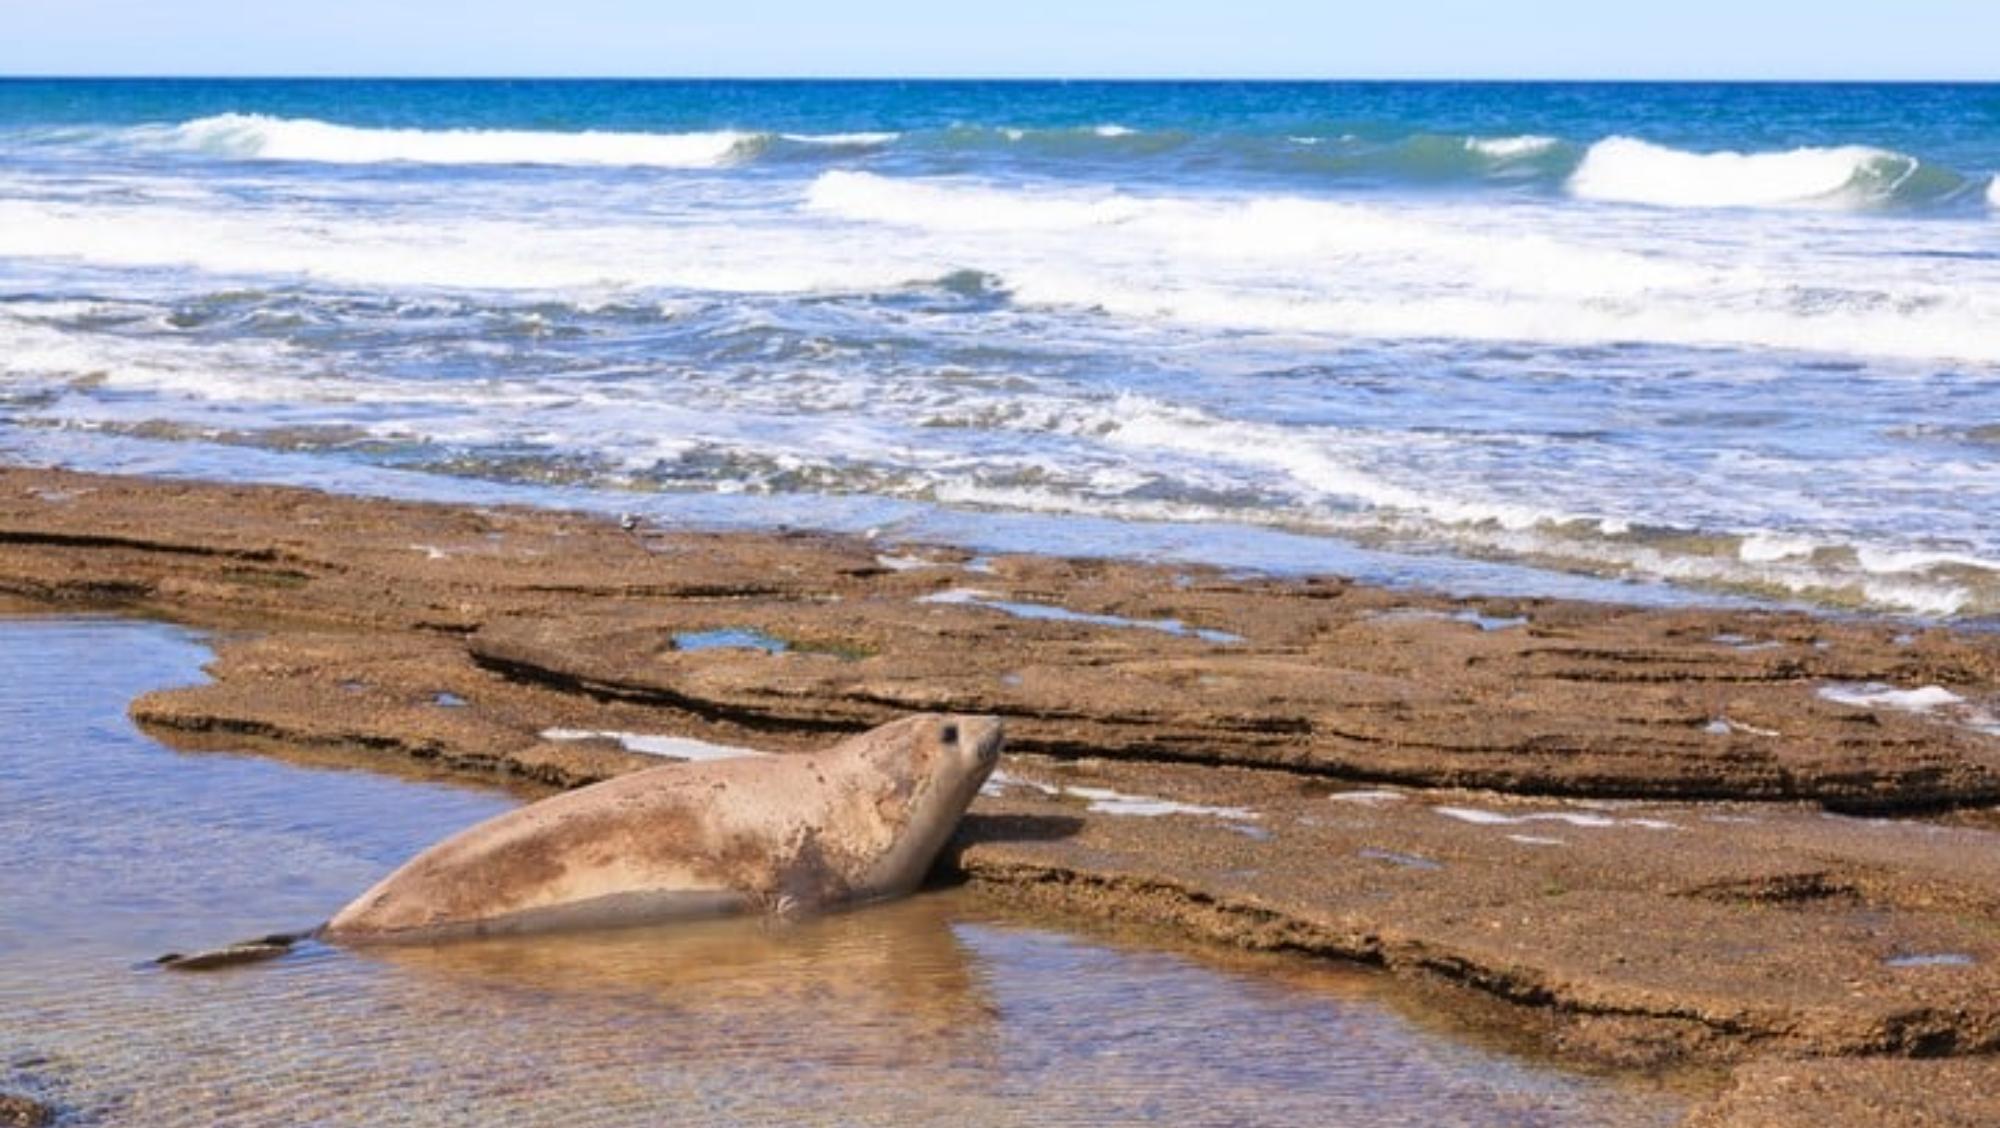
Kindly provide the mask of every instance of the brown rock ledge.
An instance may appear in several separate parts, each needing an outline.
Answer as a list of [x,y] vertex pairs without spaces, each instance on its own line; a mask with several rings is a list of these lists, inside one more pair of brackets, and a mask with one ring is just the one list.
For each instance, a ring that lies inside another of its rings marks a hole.
[[[859,539],[756,534],[634,533],[576,514],[392,503],[282,490],[0,469],[0,592],[43,605],[114,606],[206,623],[284,624],[279,651],[315,627],[305,655],[225,663],[222,688],[147,700],[138,715],[154,724],[239,729],[287,738],[346,739],[337,726],[361,719],[395,751],[514,766],[568,784],[591,774],[514,762],[545,724],[535,707],[466,719],[408,700],[351,699],[368,666],[403,693],[430,670],[505,694],[621,701],[701,731],[762,733],[780,745],[809,743],[920,708],[1006,715],[1014,748],[1058,755],[1272,767],[1336,779],[1572,796],[1810,800],[1847,810],[1885,812],[2000,802],[2000,742],[1948,715],[1838,703],[1820,693],[1840,683],[1939,686],[1976,705],[2000,696],[2000,638],[1788,614],[1631,608],[1546,600],[1454,601],[1321,579],[1240,578],[1209,569],[1008,556],[970,570],[964,552],[902,549],[890,555]],[[760,632],[789,649],[680,649],[675,636],[727,628]],[[1017,617],[995,602],[1093,615],[1094,621]],[[304,710],[307,699],[373,709]],[[317,716],[294,735],[281,717]]]
[[1989,1128],[2000,1121],[2000,1059],[1983,1059],[1936,1061],[1761,1061],[1739,1068],[1730,1091],[1686,1120],[1688,1128],[1827,1128],[1840,1125],[1905,1126],[1928,1128]]
[[1927,1056],[2000,1051],[2000,835],[1983,830],[1839,816],[1797,805],[1526,800],[1488,793],[1328,788],[1265,772],[1015,758],[998,795],[976,807],[961,836],[957,865],[975,885],[1001,897],[1160,921],[1233,945],[1340,957],[1461,985],[1557,1013],[1556,1044],[1576,1054],[1633,1062],[1760,1053]]
[[[1982,1076],[2000,1040],[2000,838],[1981,809],[2000,800],[2000,740],[1982,729],[2000,696],[2000,638],[1787,613],[1641,609],[1547,600],[1452,600],[1325,579],[1251,579],[1207,569],[880,547],[856,538],[642,531],[575,514],[393,503],[288,490],[0,469],[0,597],[23,607],[153,613],[217,629],[213,684],[149,694],[132,707],[138,720],[173,740],[356,761],[384,770],[471,773],[532,786],[572,786],[657,762],[605,740],[550,739],[551,730],[669,734],[784,751],[919,708],[996,712],[1010,718],[1009,782],[974,808],[953,861],[989,895],[1162,924],[1231,944],[1333,955],[1506,1001],[1570,1057],[1649,1066],[1688,1060],[1750,1061],[1708,1122],[1759,1124],[1757,1109],[1800,1086],[1855,1116],[1928,1077]],[[1961,701],[1923,712],[1852,701],[1862,684],[1946,689]],[[1929,1087],[1940,1116],[1995,1112],[1970,1084]],[[1958,809],[1954,824],[1860,817]],[[781,652],[687,637],[724,629]],[[1020,617],[1005,603],[1063,609],[1085,618]]]

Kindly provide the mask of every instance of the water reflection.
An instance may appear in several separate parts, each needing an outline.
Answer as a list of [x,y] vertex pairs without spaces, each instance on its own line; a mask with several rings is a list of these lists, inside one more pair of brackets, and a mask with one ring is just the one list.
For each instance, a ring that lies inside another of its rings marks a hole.
[[964,907],[956,896],[933,894],[867,909],[784,923],[738,918],[598,933],[500,938],[435,946],[369,949],[359,955],[443,982],[668,1008],[678,1019],[659,1035],[661,1047],[682,1058],[712,1055],[720,1047],[755,1047],[792,1056],[885,1066],[991,1062],[998,1006],[954,924]]

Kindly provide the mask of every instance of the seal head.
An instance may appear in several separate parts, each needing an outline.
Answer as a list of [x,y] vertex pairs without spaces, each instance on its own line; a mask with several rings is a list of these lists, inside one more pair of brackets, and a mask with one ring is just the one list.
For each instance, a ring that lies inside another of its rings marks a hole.
[[910,717],[874,732],[882,733],[907,725],[913,754],[930,762],[914,774],[922,781],[909,798],[905,831],[864,878],[861,885],[877,898],[904,895],[920,886],[934,861],[956,830],[961,819],[996,766],[1004,743],[1003,725],[997,718],[985,716],[925,716]]

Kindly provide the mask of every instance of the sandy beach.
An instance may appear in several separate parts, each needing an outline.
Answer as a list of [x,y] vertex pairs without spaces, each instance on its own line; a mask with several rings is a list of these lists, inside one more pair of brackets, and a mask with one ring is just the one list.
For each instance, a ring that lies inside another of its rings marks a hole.
[[181,748],[222,747],[394,775],[447,775],[532,795],[722,749],[803,750],[913,710],[991,713],[1007,718],[1011,751],[934,876],[978,899],[1074,919],[1167,930],[1199,943],[1358,962],[1518,1034],[1564,1062],[1638,1075],[1693,1068],[1729,1074],[1691,1121],[1707,1125],[1860,1122],[1886,1107],[1943,1124],[1990,1119],[2000,1027],[2000,720],[2000,638],[1910,622],[1735,609],[1648,609],[1542,599],[1460,600],[1327,578],[1276,579],[1204,568],[1020,556],[820,535],[711,533],[557,512],[391,502],[280,488],[0,469],[0,595],[12,612],[113,612],[211,629],[216,652],[208,684],[158,687],[129,706],[144,731]]

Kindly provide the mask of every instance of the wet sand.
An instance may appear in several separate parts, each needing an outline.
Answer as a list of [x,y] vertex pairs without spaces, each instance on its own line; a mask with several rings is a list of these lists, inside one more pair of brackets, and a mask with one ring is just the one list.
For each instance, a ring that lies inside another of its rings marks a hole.
[[131,713],[150,732],[184,746],[256,747],[286,759],[567,787],[659,762],[648,741],[582,735],[670,736],[784,752],[922,708],[1002,713],[1011,727],[1006,779],[975,807],[942,873],[982,902],[1174,929],[1209,942],[1359,960],[1470,1009],[1496,1008],[1518,1032],[1570,1061],[1652,1071],[1698,1063],[1740,1068],[1741,1086],[1702,1114],[1708,1123],[1756,1123],[1771,1086],[1825,1066],[1815,1100],[1858,1114],[1907,1088],[1974,1119],[1999,1112],[1976,1085],[1929,1084],[2000,1049],[2000,853],[1990,811],[2000,796],[2000,640],[1989,634],[1781,612],[1638,608],[1548,600],[1460,600],[1321,579],[1275,580],[1204,569],[969,553],[839,538],[624,528],[580,515],[368,501],[299,491],[0,470],[0,590],[23,608],[108,608],[221,629],[212,684],[143,695]]

